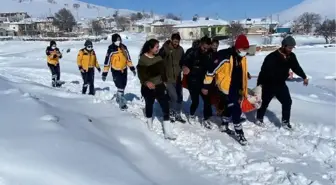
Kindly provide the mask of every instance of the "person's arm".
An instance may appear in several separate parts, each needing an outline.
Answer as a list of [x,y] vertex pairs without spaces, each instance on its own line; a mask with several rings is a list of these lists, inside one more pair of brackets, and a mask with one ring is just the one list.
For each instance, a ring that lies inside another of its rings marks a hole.
[[301,67],[294,53],[291,57],[292,57],[292,58],[291,62],[292,60],[291,67],[292,71],[303,79],[307,79],[307,77],[305,73]]
[[271,54],[270,54],[266,56],[260,70],[257,81],[257,86],[260,85],[266,84],[264,83],[269,79],[267,78],[272,78],[272,74],[271,74],[273,70],[272,67],[273,67],[272,63],[274,59],[273,58]]
[[183,64],[183,58],[185,54],[184,50],[181,46],[181,58],[179,62],[179,63],[180,68],[182,68]]
[[130,69],[131,71],[135,71],[135,67],[134,67],[132,62],[131,57],[127,48],[124,44],[123,47],[123,48],[126,55],[127,61],[127,65]]
[[187,52],[184,56],[182,60],[182,66],[188,67],[190,69],[192,67],[192,63],[194,58],[194,51],[190,50],[192,51]]
[[58,58],[61,59],[62,58],[62,54],[58,48],[56,48]]
[[142,65],[140,64],[142,63],[141,59],[139,59],[138,64],[136,67],[137,69],[138,79],[139,77],[140,83],[143,85],[147,85],[145,84],[149,79],[149,77],[147,69],[148,69],[148,66]]
[[92,51],[95,59],[94,58],[95,62],[95,66],[100,73],[101,69],[96,55],[95,51]]
[[82,65],[82,60],[83,54],[82,50],[80,50],[77,56],[77,63],[79,70],[83,71],[81,70],[83,70]]
[[113,52],[112,48],[110,46],[107,51],[104,63],[104,68],[102,76],[105,77],[106,77],[111,66],[111,59],[114,53],[115,53],[117,52]]

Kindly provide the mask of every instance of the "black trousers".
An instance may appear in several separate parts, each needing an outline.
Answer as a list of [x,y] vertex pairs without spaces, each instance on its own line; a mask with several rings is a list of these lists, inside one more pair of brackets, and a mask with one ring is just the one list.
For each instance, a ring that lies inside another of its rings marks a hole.
[[89,93],[90,95],[94,95],[95,94],[94,87],[94,68],[89,68],[88,71],[87,71],[83,73],[83,72],[81,73],[83,81],[82,94],[86,94],[86,92],[89,85]]
[[260,109],[258,109],[257,114],[257,119],[262,120],[264,116],[268,106],[273,97],[275,96],[282,105],[282,121],[285,122],[289,122],[290,120],[290,116],[292,101],[289,90],[286,84],[281,84],[283,85],[263,85],[262,88],[262,104]]
[[115,85],[118,89],[119,90],[124,90],[127,84],[127,70],[126,68],[123,72],[121,71],[112,69],[111,72],[112,72],[113,80],[115,84]]
[[190,108],[190,115],[195,115],[195,113],[199,105],[199,96],[201,96],[203,101],[203,116],[205,120],[209,119],[212,115],[212,109],[209,95],[205,95],[201,92],[202,86],[202,84],[194,83],[188,83],[188,88],[192,102]]
[[57,83],[60,79],[60,65],[58,64],[56,65],[50,64],[49,63],[47,64],[51,72],[52,76],[52,86],[54,87],[58,85],[58,83]]
[[241,126],[241,115],[242,113],[239,101],[240,101],[241,96],[239,90],[240,92],[240,89],[235,87],[230,87],[229,93],[227,95],[223,93],[220,93],[221,98],[220,102],[222,103],[220,105],[222,109],[224,109],[222,116],[229,117],[233,118],[232,119],[232,121],[235,127],[235,129],[239,130]]
[[163,113],[163,117],[165,121],[168,120],[169,120],[169,105],[167,97],[166,88],[164,84],[162,83],[163,84],[156,85],[155,89],[149,89],[147,86],[143,85],[141,87],[141,93],[145,100],[145,107],[146,113],[145,113],[147,118],[152,118],[153,114],[153,107],[155,100],[156,99],[160,105]]

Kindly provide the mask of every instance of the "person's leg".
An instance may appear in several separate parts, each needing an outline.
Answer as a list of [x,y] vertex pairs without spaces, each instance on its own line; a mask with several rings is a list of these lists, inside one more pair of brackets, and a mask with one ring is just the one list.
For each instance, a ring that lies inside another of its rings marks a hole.
[[89,94],[91,95],[95,95],[94,82],[94,68],[89,68],[88,73],[88,78],[89,82],[88,80],[89,88]]
[[83,83],[82,90],[82,94],[86,94],[87,89],[89,84],[89,80],[88,71],[81,74],[83,74]]
[[51,72],[52,80],[52,86],[55,87],[56,87],[57,77],[56,66],[48,63],[48,66]]
[[166,87],[169,98],[170,115],[170,119],[174,121],[175,121],[176,105],[177,99],[177,95],[176,91],[175,84],[171,83],[166,83]]
[[143,85],[141,87],[141,94],[145,101],[145,115],[147,119],[147,126],[149,130],[152,130],[153,128],[153,107],[155,99],[155,94],[154,90],[152,90],[147,87]]
[[263,119],[266,112],[268,106],[274,96],[274,91],[275,93],[274,87],[270,86],[263,86],[262,89],[262,103],[261,107],[257,110],[257,117],[256,115],[257,120],[256,124],[263,126],[264,124]]
[[279,87],[280,88],[276,91],[275,95],[276,97],[282,105],[282,123],[286,125],[291,128],[290,122],[290,118],[291,110],[292,101],[289,90],[287,86],[288,85],[283,85],[285,86]]
[[212,115],[212,109],[210,100],[210,96],[209,95],[205,95],[201,92],[200,91],[201,98],[202,96],[203,104],[203,116],[204,120],[208,120]]
[[155,92],[156,98],[160,105],[164,116],[163,118],[164,120],[162,125],[163,127],[163,131],[165,139],[175,140],[176,138],[176,137],[173,133],[172,123],[173,122],[169,121],[169,103],[166,94],[166,88],[164,84],[160,84],[156,86]]
[[124,72],[116,70],[111,70],[112,72],[113,80],[115,84],[116,88],[117,86],[117,91],[116,100],[119,105],[119,107],[123,109],[126,108],[127,108],[125,99],[124,98],[124,91],[126,84],[127,78],[127,74],[124,73]]

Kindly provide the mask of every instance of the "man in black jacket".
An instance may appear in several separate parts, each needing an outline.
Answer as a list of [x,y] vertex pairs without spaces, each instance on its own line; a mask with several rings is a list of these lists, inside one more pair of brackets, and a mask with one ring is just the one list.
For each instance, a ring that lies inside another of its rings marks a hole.
[[196,121],[195,113],[199,103],[199,96],[201,95],[204,104],[203,111],[203,126],[207,127],[211,126],[209,119],[212,115],[212,112],[209,95],[205,95],[200,91],[203,87],[203,82],[206,72],[211,66],[212,62],[209,55],[209,51],[211,46],[211,39],[207,37],[203,37],[200,41],[199,47],[192,48],[188,51],[187,51],[185,55],[182,63],[183,67],[183,73],[187,76],[187,80],[188,88],[190,95],[192,103],[190,107],[190,111],[189,122],[193,125]]
[[266,56],[262,65],[261,70],[258,77],[257,84],[262,86],[262,104],[261,108],[257,112],[257,120],[256,124],[262,126],[264,125],[263,120],[266,110],[270,102],[274,96],[277,98],[282,105],[282,125],[288,128],[291,128],[290,120],[290,116],[292,101],[289,90],[286,84],[286,80],[288,79],[290,69],[299,76],[304,79],[303,83],[306,87],[308,85],[308,81],[307,77],[299,64],[295,54],[292,51],[296,44],[294,38],[288,35],[282,42],[282,47]]

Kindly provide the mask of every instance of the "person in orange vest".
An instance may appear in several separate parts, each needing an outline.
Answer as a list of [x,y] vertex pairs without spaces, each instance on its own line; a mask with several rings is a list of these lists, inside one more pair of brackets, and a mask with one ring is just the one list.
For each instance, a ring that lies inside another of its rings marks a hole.
[[[201,92],[207,96],[208,92],[214,78],[217,86],[221,93],[220,94],[221,99],[224,99],[227,103],[227,111],[224,111],[222,117],[222,122],[221,131],[230,134],[235,134],[239,143],[242,145],[246,145],[247,141],[244,135],[243,128],[241,122],[241,117],[242,111],[240,105],[240,101],[245,97],[247,97],[248,91],[247,85],[248,79],[247,61],[246,57],[247,51],[249,47],[249,41],[245,35],[239,35],[236,40],[234,46],[223,50],[219,50],[216,58],[217,62],[214,62],[212,67],[208,70],[204,80],[204,87]],[[234,126],[235,132],[231,131],[228,126],[231,119]]]
[[62,85],[60,81],[60,70],[59,59],[63,58],[62,57],[62,54],[57,46],[55,41],[50,41],[50,45],[46,48],[47,62],[47,64],[51,72],[52,76],[52,86],[55,87],[59,87]]
[[100,73],[101,71],[94,49],[93,51],[93,45],[91,41],[87,40],[84,45],[85,47],[79,51],[77,58],[77,63],[82,76],[83,80],[82,94],[86,94],[86,92],[89,85],[89,95],[93,95],[95,94],[94,89],[94,74],[95,70],[93,69],[97,68],[97,69]]

